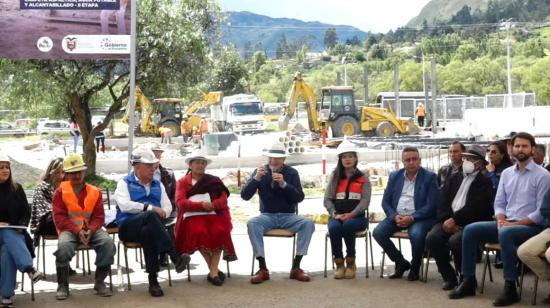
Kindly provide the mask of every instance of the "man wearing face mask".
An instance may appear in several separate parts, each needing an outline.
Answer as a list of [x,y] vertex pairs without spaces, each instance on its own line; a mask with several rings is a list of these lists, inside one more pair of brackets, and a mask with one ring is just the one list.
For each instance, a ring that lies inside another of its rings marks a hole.
[[493,303],[494,306],[505,306],[512,305],[520,300],[515,286],[518,275],[517,265],[518,261],[517,250],[520,245],[543,230],[544,219],[540,212],[544,196],[550,188],[550,174],[540,166],[533,162],[532,157],[535,144],[534,136],[520,131],[512,138],[513,154],[517,161],[514,166],[505,169],[502,173],[494,203],[496,221],[478,222],[467,225],[463,232],[462,261],[462,269],[463,281],[448,295],[452,299],[456,299],[475,295],[476,283],[475,274],[477,251],[481,243],[499,243],[501,247],[501,257],[503,262],[504,290]]
[[[437,212],[437,224],[433,226],[426,238],[426,246],[435,260],[443,280],[443,290],[452,290],[457,284],[457,273],[461,272],[462,233],[465,226],[476,221],[488,221],[492,220],[493,210],[492,205],[494,197],[494,193],[491,180],[480,172],[488,163],[485,159],[485,149],[477,144],[469,148],[467,152],[462,153],[463,158],[462,167],[463,176],[459,174],[452,175],[446,182],[441,191],[440,203]],[[450,265],[450,251],[452,254],[456,270]]]

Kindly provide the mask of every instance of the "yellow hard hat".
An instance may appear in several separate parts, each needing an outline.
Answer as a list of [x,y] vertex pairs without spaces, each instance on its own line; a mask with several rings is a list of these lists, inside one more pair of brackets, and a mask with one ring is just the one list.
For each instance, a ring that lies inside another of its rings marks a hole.
[[63,171],[67,173],[70,173],[82,171],[86,170],[87,168],[80,154],[72,153],[71,153],[64,159],[63,164]]

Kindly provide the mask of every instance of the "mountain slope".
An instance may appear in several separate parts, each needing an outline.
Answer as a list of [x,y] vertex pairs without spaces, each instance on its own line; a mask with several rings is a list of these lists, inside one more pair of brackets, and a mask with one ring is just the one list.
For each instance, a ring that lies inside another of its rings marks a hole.
[[[486,11],[488,4],[490,0],[433,0],[424,6],[419,15],[410,20],[407,24],[407,27],[416,27],[421,25],[425,19],[429,25],[434,24],[434,21],[441,21],[445,22],[450,20],[452,16],[458,12],[464,5],[470,6],[473,12],[477,10]],[[506,4],[512,1],[510,0],[493,0]]]
[[270,57],[276,54],[277,43],[284,34],[289,43],[299,40],[307,43],[310,51],[317,52],[324,50],[324,36],[327,29],[332,27],[336,28],[337,35],[340,43],[357,36],[362,41],[366,38],[366,33],[354,27],[342,25],[333,25],[316,22],[305,22],[297,19],[281,18],[274,18],[249,12],[226,12],[227,19],[226,24],[222,29],[222,41],[225,43],[232,43],[242,52],[244,52],[248,44],[252,50],[259,49],[267,52]]

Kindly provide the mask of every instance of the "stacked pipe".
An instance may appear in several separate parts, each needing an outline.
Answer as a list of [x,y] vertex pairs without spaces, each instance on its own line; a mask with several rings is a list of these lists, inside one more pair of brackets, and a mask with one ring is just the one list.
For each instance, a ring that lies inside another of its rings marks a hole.
[[285,136],[279,137],[279,142],[283,143],[288,154],[299,154],[305,152],[305,148],[303,145],[302,139],[300,137],[293,134],[289,131],[287,131]]

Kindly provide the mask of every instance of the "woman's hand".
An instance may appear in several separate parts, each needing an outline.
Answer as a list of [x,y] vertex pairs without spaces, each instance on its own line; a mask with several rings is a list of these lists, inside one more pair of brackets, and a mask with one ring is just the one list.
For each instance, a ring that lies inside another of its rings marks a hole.
[[214,210],[215,209],[213,204],[210,202],[202,202],[203,207],[205,211],[209,212]]

